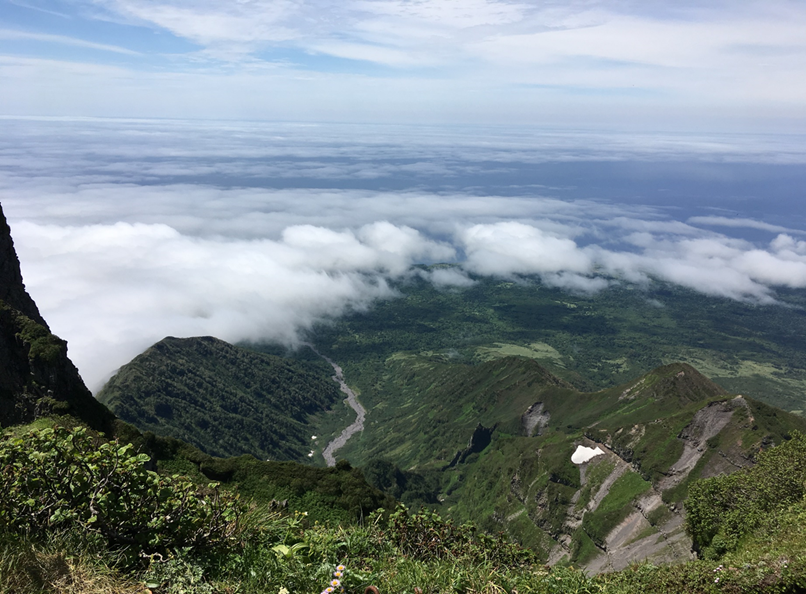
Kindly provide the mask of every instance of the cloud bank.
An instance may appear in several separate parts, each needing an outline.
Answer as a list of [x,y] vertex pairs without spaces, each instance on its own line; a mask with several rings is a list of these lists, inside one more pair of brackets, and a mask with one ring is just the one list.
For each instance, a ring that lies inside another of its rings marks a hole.
[[[806,242],[794,216],[786,226],[712,208],[713,215],[694,215],[669,197],[651,204],[566,196],[564,187],[542,184],[515,186],[480,187],[477,182],[531,163],[548,163],[559,142],[549,138],[541,152],[527,143],[517,150],[497,137],[446,137],[432,144],[405,138],[381,143],[371,134],[353,142],[327,142],[327,132],[307,142],[298,135],[258,134],[246,141],[233,138],[242,130],[233,124],[210,129],[180,134],[178,124],[70,122],[65,136],[53,135],[53,123],[20,126],[0,147],[0,201],[10,221],[28,289],[56,333],[69,340],[70,353],[90,386],[96,390],[115,369],[164,336],[214,335],[228,341],[271,340],[294,346],[315,323],[398,296],[390,282],[416,275],[449,290],[462,290],[480,277],[539,277],[544,283],[577,292],[596,293],[615,283],[651,284],[655,278],[718,297],[774,304],[776,287],[806,288]],[[642,169],[661,157],[638,138],[628,143],[610,137],[608,146],[629,144],[631,155],[622,159]],[[580,184],[593,165],[613,159],[605,150],[598,158],[590,153],[575,166]],[[733,233],[745,229],[765,235],[759,239],[721,233],[713,228]],[[712,160],[690,150],[687,155],[709,169]],[[451,263],[425,271],[412,266],[423,263]],[[450,182],[437,190],[426,187],[436,178]],[[351,177],[344,171],[362,171],[375,177]],[[566,140],[566,155],[575,152]]]
[[105,375],[139,353],[159,335],[193,336],[210,334],[230,341],[270,339],[294,346],[300,333],[317,321],[342,314],[347,308],[364,309],[375,300],[394,296],[385,279],[405,274],[415,260],[452,258],[454,249],[426,238],[413,229],[379,222],[352,230],[337,231],[310,225],[287,227],[279,240],[220,240],[185,236],[165,224],[120,223],[76,227],[45,225],[23,222],[14,225],[15,240],[25,265],[27,285],[56,331],[70,338],[70,351],[91,385],[97,388]]

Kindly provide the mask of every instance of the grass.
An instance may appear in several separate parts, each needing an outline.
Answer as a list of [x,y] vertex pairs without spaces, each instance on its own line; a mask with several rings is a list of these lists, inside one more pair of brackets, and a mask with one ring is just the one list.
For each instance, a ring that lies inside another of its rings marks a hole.
[[134,594],[147,594],[145,586],[136,576],[114,567],[116,561],[115,556],[102,547],[75,534],[68,533],[54,534],[44,541],[28,538],[12,533],[2,533],[0,537],[0,591],[16,594],[39,594],[43,592],[55,594],[110,594],[114,592]]
[[517,356],[544,361],[551,365],[552,363],[561,367],[565,367],[562,356],[555,348],[545,343],[539,342],[535,342],[527,345],[496,343],[492,346],[481,346],[476,349],[476,358],[482,361],[486,361],[491,359],[512,356]]
[[643,479],[640,475],[632,471],[628,470],[614,482],[609,491],[595,511],[585,515],[583,521],[583,529],[598,546],[603,546],[606,538],[610,531],[614,528],[633,511],[632,503],[635,498],[651,488],[651,484]]
[[[289,518],[264,514],[256,524],[261,527],[240,546],[213,557],[188,556],[181,553],[163,560],[155,559],[141,567],[127,570],[115,566],[115,555],[71,534],[53,535],[44,542],[14,535],[0,538],[0,591],[21,594],[147,594],[210,594],[214,592],[248,594],[287,592],[317,592],[325,586],[335,565],[343,561],[347,568],[343,581],[348,593],[361,592],[369,585],[377,586],[382,593],[395,592],[413,594],[418,587],[426,594],[446,593],[467,594],[502,594],[514,591],[535,594],[625,594],[747,592],[799,592],[806,586],[806,513],[802,504],[789,509],[779,520],[752,537],[743,550],[717,561],[694,561],[683,564],[660,566],[641,564],[619,572],[590,577],[570,566],[547,568],[540,564],[501,564],[475,553],[434,560],[420,560],[402,553],[380,524],[334,528],[300,525],[289,530]],[[579,563],[596,550],[594,544],[582,534],[576,557]],[[306,545],[287,557],[273,550],[282,542]]]
[[615,467],[614,462],[605,457],[595,457],[588,463],[585,485],[575,506],[577,510],[584,509],[601,486],[605,479],[611,474]]
[[669,520],[672,516],[672,512],[664,505],[660,505],[649,513],[647,515],[647,519],[652,526],[658,526],[663,524]]
[[594,542],[582,528],[578,528],[572,536],[572,542],[573,548],[571,558],[571,562],[579,564],[584,564],[599,555],[601,551]]
[[[75,523],[69,530],[51,531],[44,529],[34,535],[5,531],[0,534],[0,592],[19,594],[49,593],[106,594],[183,594],[313,592],[323,589],[337,563],[348,566],[342,581],[348,593],[360,592],[372,584],[384,592],[414,593],[417,587],[425,594],[503,594],[514,591],[532,594],[613,594],[669,592],[699,593],[718,592],[800,592],[806,585],[806,502],[800,497],[786,507],[776,507],[764,514],[735,550],[719,559],[661,566],[644,563],[619,572],[590,577],[571,566],[544,567],[538,554],[509,544],[505,538],[486,535],[471,526],[460,526],[427,511],[409,515],[404,509],[371,515],[356,523],[317,524],[304,512],[278,511],[267,505],[254,505],[240,521],[235,538],[226,547],[168,550],[136,559],[111,546],[94,532]],[[600,522],[611,520],[611,513],[623,511],[648,485],[637,473],[629,472],[616,481],[598,509]],[[802,468],[803,437],[794,433],[785,450],[772,449],[752,473],[781,472],[781,468]],[[588,529],[573,534],[574,563],[584,562],[599,552]],[[554,434],[544,441],[547,464],[563,441]],[[517,453],[518,440],[510,439],[506,451]],[[545,490],[573,487],[550,481]],[[603,475],[608,465],[602,463],[595,472]],[[535,468],[519,467],[524,476]],[[515,520],[526,520],[523,512]],[[767,485],[761,476],[756,483]],[[547,535],[542,542],[552,544]]]

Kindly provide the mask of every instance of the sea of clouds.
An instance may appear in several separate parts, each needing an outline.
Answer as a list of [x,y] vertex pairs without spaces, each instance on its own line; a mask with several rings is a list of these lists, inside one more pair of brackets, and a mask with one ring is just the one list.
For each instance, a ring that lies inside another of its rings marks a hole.
[[[167,121],[4,118],[6,134],[0,141],[0,201],[10,223],[27,287],[54,331],[69,342],[70,355],[94,391],[120,366],[164,336],[213,335],[232,342],[270,340],[294,346],[315,323],[400,295],[389,282],[417,274],[442,287],[460,290],[480,276],[512,277],[537,276],[545,283],[572,291],[594,293],[621,281],[647,285],[657,278],[710,295],[774,305],[776,287],[806,288],[806,223],[791,201],[776,203],[775,192],[788,192],[784,186],[761,183],[758,200],[726,194],[691,198],[690,185],[713,183],[752,164],[796,179],[806,171],[806,143],[799,137],[657,135],[488,129],[456,129]],[[664,163],[695,172],[685,186],[656,188],[657,193],[613,199],[614,189],[585,184],[592,166],[604,163],[627,164],[638,172]],[[453,262],[457,266],[425,272],[413,264]],[[562,176],[539,173],[555,163],[564,165]]]

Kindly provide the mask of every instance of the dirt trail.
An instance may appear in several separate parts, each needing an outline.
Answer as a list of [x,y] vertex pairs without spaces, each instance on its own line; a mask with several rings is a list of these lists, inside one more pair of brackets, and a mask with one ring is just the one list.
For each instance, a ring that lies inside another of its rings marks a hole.
[[332,360],[318,352],[312,344],[307,344],[308,347],[325,360],[333,367],[335,374],[332,379],[338,383],[342,392],[347,395],[346,402],[357,414],[356,420],[342,431],[340,435],[335,438],[328,444],[323,452],[323,456],[328,467],[335,466],[336,462],[334,454],[339,449],[343,447],[346,443],[354,434],[363,430],[366,411],[358,401],[356,395],[348,386],[344,378],[342,368]]

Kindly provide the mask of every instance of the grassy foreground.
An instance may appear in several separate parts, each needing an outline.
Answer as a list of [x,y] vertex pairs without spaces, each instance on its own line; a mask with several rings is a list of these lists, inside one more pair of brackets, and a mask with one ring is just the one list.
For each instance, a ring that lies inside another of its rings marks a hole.
[[[391,513],[379,511],[352,525],[312,523],[304,511],[274,510],[270,504],[248,505],[233,494],[222,494],[214,484],[192,486],[182,477],[158,475],[143,468],[141,456],[112,441],[107,447],[86,448],[88,435],[80,430],[43,429],[23,435],[5,435],[0,445],[0,591],[11,593],[136,593],[169,594],[322,592],[328,585],[338,564],[347,567],[333,591],[360,592],[372,584],[382,593],[447,592],[467,593],[778,592],[799,592],[806,588],[806,504],[802,469],[806,468],[806,437],[798,433],[763,457],[755,468],[731,475],[729,489],[748,495],[735,501],[723,496],[712,510],[705,495],[695,503],[705,523],[688,526],[707,550],[709,559],[673,566],[639,565],[621,572],[589,577],[572,567],[545,567],[535,553],[467,525],[459,526],[429,511],[411,513],[402,507]],[[715,519],[737,513],[753,515],[753,525],[731,527],[729,544],[724,530],[710,528]],[[724,478],[703,480],[702,494],[725,491]],[[126,510],[133,500],[127,490],[133,489],[143,503],[135,516]],[[773,482],[784,471],[795,480]],[[70,465],[53,464],[67,456],[73,461]],[[717,549],[712,541],[719,536],[723,544]],[[89,472],[98,480],[84,480]]]
[[[463,542],[461,551],[451,543],[434,542],[426,556],[409,551],[380,521],[359,527],[305,526],[304,517],[267,515],[265,511],[254,511],[251,520],[260,517],[261,529],[243,534],[243,541],[231,549],[202,554],[178,551],[163,558],[155,557],[134,568],[121,567],[119,557],[98,542],[69,532],[49,535],[44,541],[6,534],[0,540],[0,590],[17,594],[41,592],[85,594],[129,592],[134,593],[271,593],[320,592],[326,587],[337,564],[347,566],[341,583],[347,592],[363,592],[367,585],[376,585],[381,592],[412,593],[419,587],[426,593],[445,592],[499,594],[508,593],[749,592],[800,592],[806,585],[806,533],[806,508],[801,504],[786,515],[787,527],[756,537],[743,552],[718,561],[697,561],[675,566],[639,565],[628,570],[589,578],[573,567],[552,567],[530,563],[526,553],[520,561],[499,559],[495,548],[478,541]],[[430,536],[429,521],[415,515],[410,523]]]

